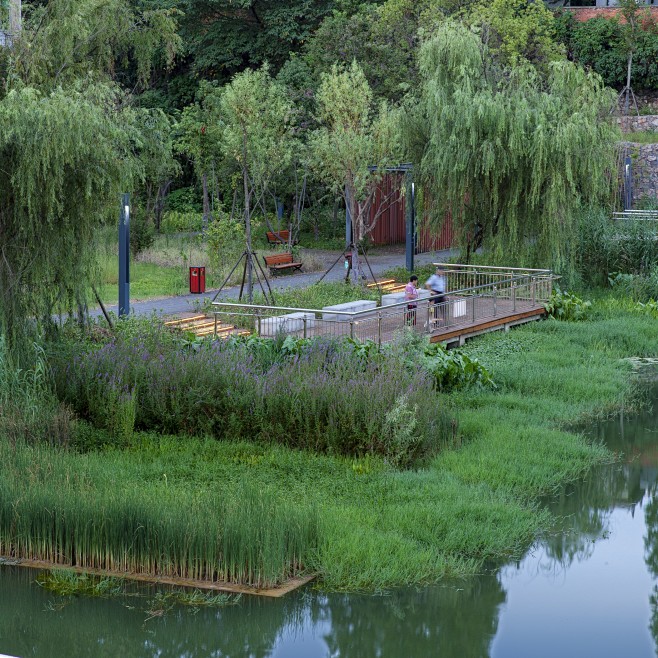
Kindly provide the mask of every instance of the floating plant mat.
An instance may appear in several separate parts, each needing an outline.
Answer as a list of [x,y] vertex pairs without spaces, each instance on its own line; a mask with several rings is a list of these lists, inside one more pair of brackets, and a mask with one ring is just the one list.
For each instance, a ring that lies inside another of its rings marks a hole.
[[311,574],[306,576],[291,578],[277,587],[267,588],[259,588],[219,581],[213,582],[183,578],[160,576],[152,576],[145,574],[119,573],[98,569],[55,564],[47,561],[9,558],[0,556],[0,565],[17,566],[41,570],[49,570],[54,569],[102,577],[110,577],[148,583],[183,587],[240,594],[256,595],[273,598],[279,598],[307,584],[316,578],[317,574]]

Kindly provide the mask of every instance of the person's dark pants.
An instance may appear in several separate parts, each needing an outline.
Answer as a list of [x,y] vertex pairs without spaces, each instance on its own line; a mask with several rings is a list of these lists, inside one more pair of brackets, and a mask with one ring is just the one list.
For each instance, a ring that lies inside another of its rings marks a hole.
[[417,304],[409,304],[407,307],[407,311],[405,315],[405,320],[407,325],[414,326],[416,325],[416,312]]
[[435,307],[430,310],[430,320],[441,321],[441,322],[445,320],[445,309],[444,302],[446,301],[446,297],[444,293],[435,291],[432,291],[432,295],[429,299],[429,303]]

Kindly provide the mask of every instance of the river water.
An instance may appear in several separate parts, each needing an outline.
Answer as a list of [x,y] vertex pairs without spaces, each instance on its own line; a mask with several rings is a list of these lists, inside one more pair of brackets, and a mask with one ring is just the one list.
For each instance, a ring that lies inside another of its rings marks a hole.
[[533,547],[522,560],[480,577],[429,588],[399,590],[376,596],[320,593],[311,587],[278,600],[244,597],[234,606],[217,609],[174,607],[162,613],[155,589],[140,588],[141,596],[106,599],[60,597],[34,585],[35,571],[0,566],[0,653],[25,658],[121,657],[126,658],[266,658],[409,658],[437,656],[444,658],[653,658],[658,644],[658,450],[658,386],[653,387],[654,409],[628,419],[623,415],[589,430],[625,457],[622,464],[595,470],[582,483],[566,488],[548,504],[564,520],[556,532]]

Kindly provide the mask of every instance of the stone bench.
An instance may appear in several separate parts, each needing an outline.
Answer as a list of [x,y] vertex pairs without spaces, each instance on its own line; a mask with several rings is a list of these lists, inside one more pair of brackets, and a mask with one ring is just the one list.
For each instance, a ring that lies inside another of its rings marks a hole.
[[[392,305],[400,303],[405,301],[405,294],[404,290],[399,292],[383,294],[382,296],[381,305],[383,307]],[[419,296],[418,294],[417,302],[422,300],[427,299],[431,296],[431,291],[423,289],[418,289]]]
[[260,335],[264,337],[274,337],[280,333],[290,333],[304,330],[304,319],[306,319],[306,326],[307,330],[313,327],[315,323],[315,314],[308,312],[296,312],[288,314],[264,318],[260,322]]
[[375,311],[377,307],[377,302],[369,300],[355,300],[357,301],[343,303],[329,306],[323,307],[322,312],[322,320],[341,321],[350,321],[351,317],[349,316],[330,312],[333,311],[353,312],[366,311]]

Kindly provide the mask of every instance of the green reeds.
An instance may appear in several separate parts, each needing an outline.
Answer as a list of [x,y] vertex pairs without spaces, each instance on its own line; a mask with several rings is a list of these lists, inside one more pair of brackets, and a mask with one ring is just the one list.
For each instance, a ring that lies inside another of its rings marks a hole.
[[317,514],[311,505],[289,505],[266,490],[257,491],[246,483],[230,494],[209,486],[204,492],[169,487],[165,479],[150,483],[123,477],[121,472],[100,460],[85,459],[77,455],[20,445],[10,448],[6,442],[0,442],[2,473],[0,480],[0,554],[17,558],[48,561],[56,565],[67,565],[119,573],[145,574],[208,581],[225,581],[257,587],[274,586],[303,571],[307,555],[317,545]]

